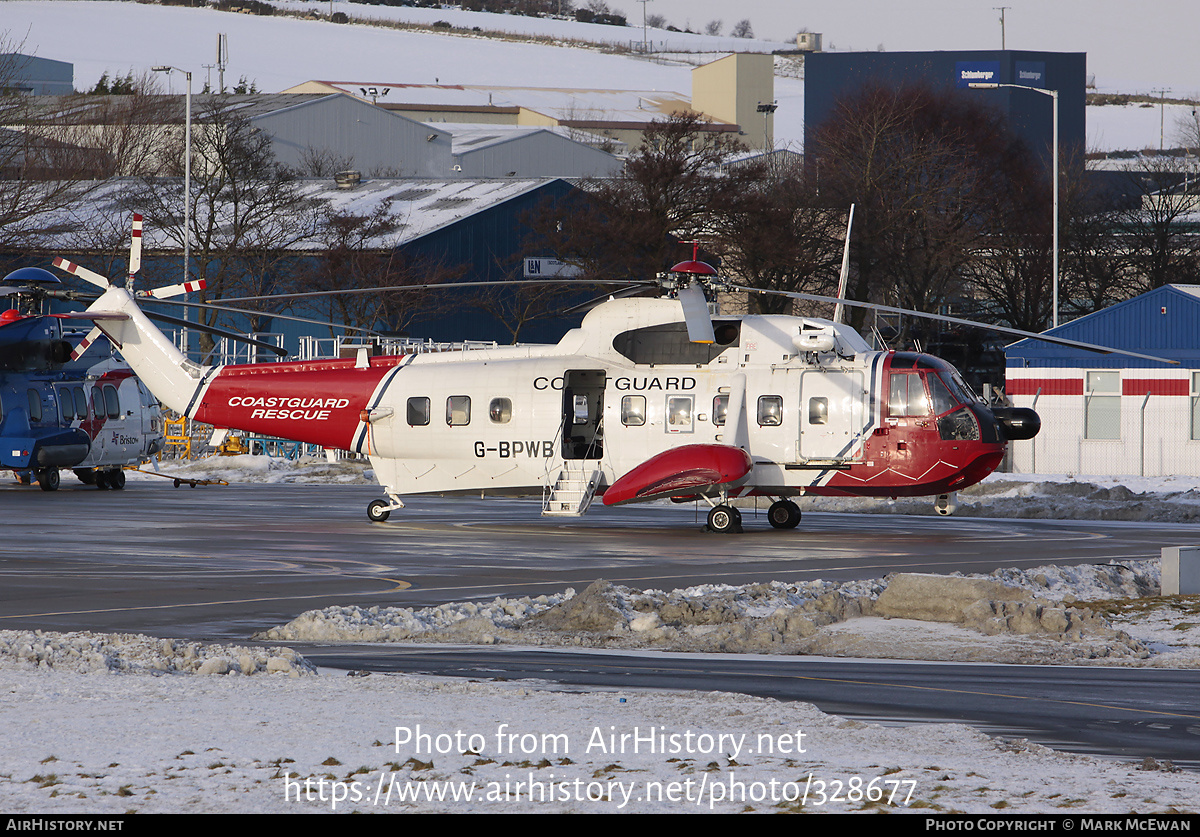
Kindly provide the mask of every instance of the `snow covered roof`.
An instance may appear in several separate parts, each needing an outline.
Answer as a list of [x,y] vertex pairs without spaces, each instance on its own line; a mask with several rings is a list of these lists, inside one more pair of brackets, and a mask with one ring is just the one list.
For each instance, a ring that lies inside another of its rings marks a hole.
[[400,218],[401,225],[397,232],[370,243],[372,247],[396,246],[416,239],[459,220],[537,189],[551,182],[553,178],[527,179],[504,178],[486,180],[368,179],[353,189],[340,189],[329,179],[302,181],[301,190],[306,197],[326,201],[332,210],[360,215],[369,215],[382,204],[389,205],[393,213]]
[[[594,88],[556,88],[485,85],[419,84],[324,80],[299,85],[291,90],[334,90],[370,100],[387,109],[404,110],[490,111],[516,113],[516,109],[528,110],[554,119],[560,123],[582,127],[617,124],[644,125],[675,112],[691,108],[691,96],[672,91]],[[711,130],[730,130],[736,127],[718,122],[712,124]]]

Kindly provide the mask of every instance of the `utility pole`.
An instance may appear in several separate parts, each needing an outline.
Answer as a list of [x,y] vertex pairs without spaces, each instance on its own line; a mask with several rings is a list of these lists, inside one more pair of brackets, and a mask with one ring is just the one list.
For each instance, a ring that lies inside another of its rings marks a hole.
[[1152,93],[1158,92],[1160,96],[1160,144],[1159,148],[1160,154],[1164,149],[1164,135],[1165,131],[1164,120],[1165,92],[1170,92],[1170,89],[1151,89]]
[[227,35],[219,32],[217,42],[217,56],[216,65],[218,69],[219,83],[219,92],[223,94],[226,92],[224,78],[224,74],[228,61],[228,46]]
[[1011,7],[1003,6],[1000,7],[993,7],[994,10],[998,10],[1000,13],[1000,18],[1002,41],[1001,49],[1006,50],[1005,25],[1005,11],[1012,8]]
[[643,52],[648,54],[647,27],[647,4],[651,0],[636,0],[643,4]]

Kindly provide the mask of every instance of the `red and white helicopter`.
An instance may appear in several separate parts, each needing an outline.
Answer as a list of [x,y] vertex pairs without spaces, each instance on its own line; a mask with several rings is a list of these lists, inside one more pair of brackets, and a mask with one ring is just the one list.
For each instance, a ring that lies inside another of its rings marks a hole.
[[[660,499],[701,500],[709,504],[708,527],[715,532],[741,532],[741,514],[730,502],[743,497],[773,497],[767,518],[775,528],[794,528],[801,516],[794,498],[807,494],[881,497],[932,496],[943,514],[953,512],[956,491],[979,482],[1000,464],[1008,441],[1032,438],[1040,424],[1033,410],[991,407],[974,395],[951,364],[929,354],[875,350],[852,328],[835,320],[776,315],[711,315],[705,298],[721,286],[712,267],[694,259],[675,266],[665,283],[673,298],[613,298],[594,307],[559,343],[406,355],[297,362],[204,366],[186,359],[139,308],[134,293],[61,258],[54,264],[105,289],[87,312],[152,392],[166,407],[208,424],[367,454],[386,496],[369,504],[368,519],[384,522],[408,494],[544,494],[544,514],[581,515],[597,495],[609,506]],[[788,294],[799,298],[864,305],[844,300]]]

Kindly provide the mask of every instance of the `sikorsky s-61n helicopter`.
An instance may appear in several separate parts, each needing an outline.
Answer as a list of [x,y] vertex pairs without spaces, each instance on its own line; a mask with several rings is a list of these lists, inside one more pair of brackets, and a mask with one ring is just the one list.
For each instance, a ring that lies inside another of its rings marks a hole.
[[[596,495],[608,506],[661,499],[701,500],[709,505],[708,527],[718,533],[742,531],[734,497],[772,497],[767,517],[774,528],[795,528],[801,516],[794,498],[802,495],[933,496],[941,513],[953,512],[955,492],[980,481],[999,465],[1009,441],[1032,438],[1040,424],[1033,410],[991,407],[975,396],[950,364],[929,354],[874,350],[855,330],[835,320],[773,315],[712,316],[706,298],[723,287],[712,267],[694,259],[676,265],[664,282],[669,298],[613,298],[596,306],[557,343],[410,355],[295,362],[206,367],[187,360],[149,320],[130,291],[84,268],[58,259],[55,265],[105,289],[87,311],[154,394],[171,409],[206,423],[367,454],[387,497],[369,503],[368,518],[381,522],[403,505],[402,495],[445,493],[526,494],[543,491],[545,514],[582,515]],[[836,303],[849,301],[788,294]]]

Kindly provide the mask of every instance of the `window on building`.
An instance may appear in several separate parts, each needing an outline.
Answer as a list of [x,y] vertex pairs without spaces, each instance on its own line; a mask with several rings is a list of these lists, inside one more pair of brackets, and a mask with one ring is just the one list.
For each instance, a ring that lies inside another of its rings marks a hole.
[[1088,371],[1085,380],[1085,420],[1084,439],[1111,440],[1120,439],[1121,421],[1121,398],[1120,375],[1119,371]]
[[1193,440],[1200,440],[1200,372],[1191,372],[1191,421],[1190,438]]

